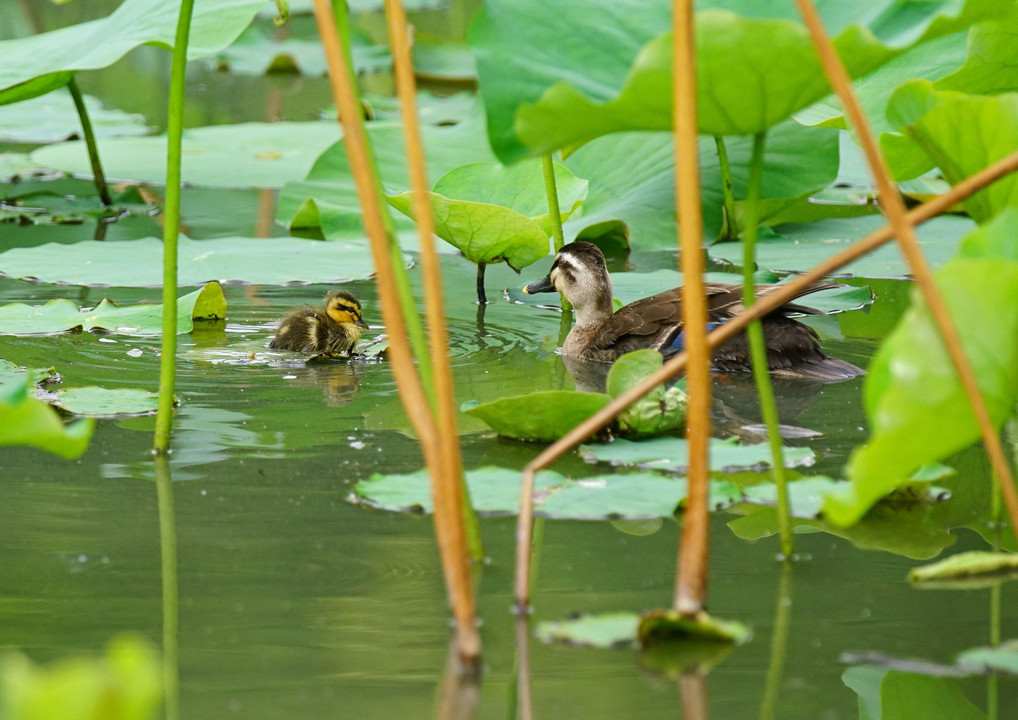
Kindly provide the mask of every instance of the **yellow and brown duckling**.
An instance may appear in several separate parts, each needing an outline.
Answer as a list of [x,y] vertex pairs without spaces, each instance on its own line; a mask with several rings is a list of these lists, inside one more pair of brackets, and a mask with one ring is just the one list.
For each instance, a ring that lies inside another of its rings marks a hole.
[[[613,287],[603,254],[597,246],[583,241],[574,241],[561,249],[556,256],[548,276],[524,287],[526,294],[558,291],[573,305],[576,321],[566,338],[561,352],[567,356],[602,362],[613,362],[625,353],[644,348],[656,349],[667,357],[682,350],[685,342],[679,288],[635,301],[613,312]],[[789,317],[788,313],[823,314],[818,310],[788,302],[762,319],[770,370],[777,376],[826,382],[843,380],[863,374],[863,370],[849,363],[829,356],[821,349],[818,335],[812,328]],[[742,308],[742,286],[708,282],[706,286],[709,329],[734,317]],[[713,351],[712,363],[719,373],[751,371],[748,341],[743,332]],[[832,282],[817,282],[804,290],[799,296],[838,286]],[[761,285],[755,289],[759,298],[777,286]]]
[[306,306],[293,310],[283,317],[269,348],[316,354],[352,354],[361,334],[361,330],[370,328],[363,320],[360,303],[350,292],[334,289],[325,296],[324,308]]

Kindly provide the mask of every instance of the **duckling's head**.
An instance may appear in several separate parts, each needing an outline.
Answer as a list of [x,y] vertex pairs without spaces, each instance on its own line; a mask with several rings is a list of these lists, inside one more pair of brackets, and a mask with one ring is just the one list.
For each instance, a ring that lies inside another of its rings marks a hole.
[[350,292],[339,290],[329,291],[325,298],[325,310],[327,315],[338,324],[347,325],[355,325],[365,329],[370,329],[362,317],[361,304]]
[[523,291],[527,294],[558,291],[574,306],[577,314],[577,325],[594,324],[602,319],[603,315],[612,313],[612,283],[602,251],[594,244],[583,241],[575,241],[564,246],[557,254],[547,277],[526,286]]

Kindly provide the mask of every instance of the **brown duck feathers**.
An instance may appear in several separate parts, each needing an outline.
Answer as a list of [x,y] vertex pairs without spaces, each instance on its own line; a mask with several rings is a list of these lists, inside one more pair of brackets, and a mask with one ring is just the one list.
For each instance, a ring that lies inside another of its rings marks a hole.
[[[684,349],[684,339],[679,288],[638,300],[612,313],[612,283],[601,251],[591,243],[576,241],[565,246],[558,254],[547,277],[525,287],[527,293],[559,291],[573,304],[576,314],[576,323],[568,335],[562,349],[564,354],[588,360],[612,362],[625,353],[644,348],[655,349],[668,356]],[[842,380],[862,374],[862,370],[849,363],[827,356],[820,347],[819,337],[813,329],[789,317],[788,313],[820,314],[818,310],[790,302],[765,317],[763,323],[769,365],[772,372],[780,376],[827,381]],[[733,317],[742,310],[742,286],[716,283],[706,285],[709,324],[711,329]],[[720,372],[745,372],[751,369],[747,337],[740,333],[715,350],[712,358],[714,367]],[[827,281],[814,283],[799,296],[838,286]],[[772,284],[756,287],[757,298],[775,289]]]

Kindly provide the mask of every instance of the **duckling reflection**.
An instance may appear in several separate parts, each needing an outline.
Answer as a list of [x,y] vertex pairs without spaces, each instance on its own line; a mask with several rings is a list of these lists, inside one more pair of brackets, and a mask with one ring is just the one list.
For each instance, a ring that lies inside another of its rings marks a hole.
[[360,302],[349,292],[341,290],[332,290],[325,296],[324,309],[308,306],[295,309],[283,317],[269,346],[273,349],[280,349],[313,354],[331,354],[352,355],[361,334],[361,329],[370,329],[362,317]]
[[296,378],[288,382],[295,382],[308,386],[315,386],[321,389],[327,405],[331,407],[343,407],[353,401],[361,389],[361,385],[356,362],[344,363],[339,363],[332,361],[317,362],[312,359],[303,367],[288,369],[288,373]]

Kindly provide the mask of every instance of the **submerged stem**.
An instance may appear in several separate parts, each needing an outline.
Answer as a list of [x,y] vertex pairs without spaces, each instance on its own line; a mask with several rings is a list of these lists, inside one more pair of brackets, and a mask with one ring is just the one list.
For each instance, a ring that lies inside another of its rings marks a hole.
[[179,665],[178,661],[179,641],[179,605],[177,543],[171,473],[167,455],[156,455],[154,460],[158,505],[160,536],[163,615],[163,672],[165,715],[168,720],[176,720],[180,717],[179,706]]
[[112,205],[112,201],[101,164],[93,128],[82,94],[76,82],[76,78],[72,76],[67,85],[77,111],[82,128],[83,138],[85,142],[96,187],[103,205],[108,207]]
[[164,223],[162,346],[158,403],[154,448],[157,453],[168,452],[174,400],[177,306],[177,245],[179,230],[183,117],[186,63],[192,13],[194,0],[182,0],[178,20],[172,60],[167,127],[167,176],[163,215]]
[[[761,410],[772,454],[773,472],[777,490],[779,530],[781,554],[786,559],[790,558],[794,550],[783,450],[775,398],[770,378],[766,344],[761,320],[753,320],[747,328],[753,373]],[[755,283],[753,275],[755,264],[755,245],[757,238],[758,203],[761,191],[765,142],[765,133],[759,133],[754,137],[746,211],[746,225],[744,229],[743,288],[743,306],[750,309],[756,302]]]

